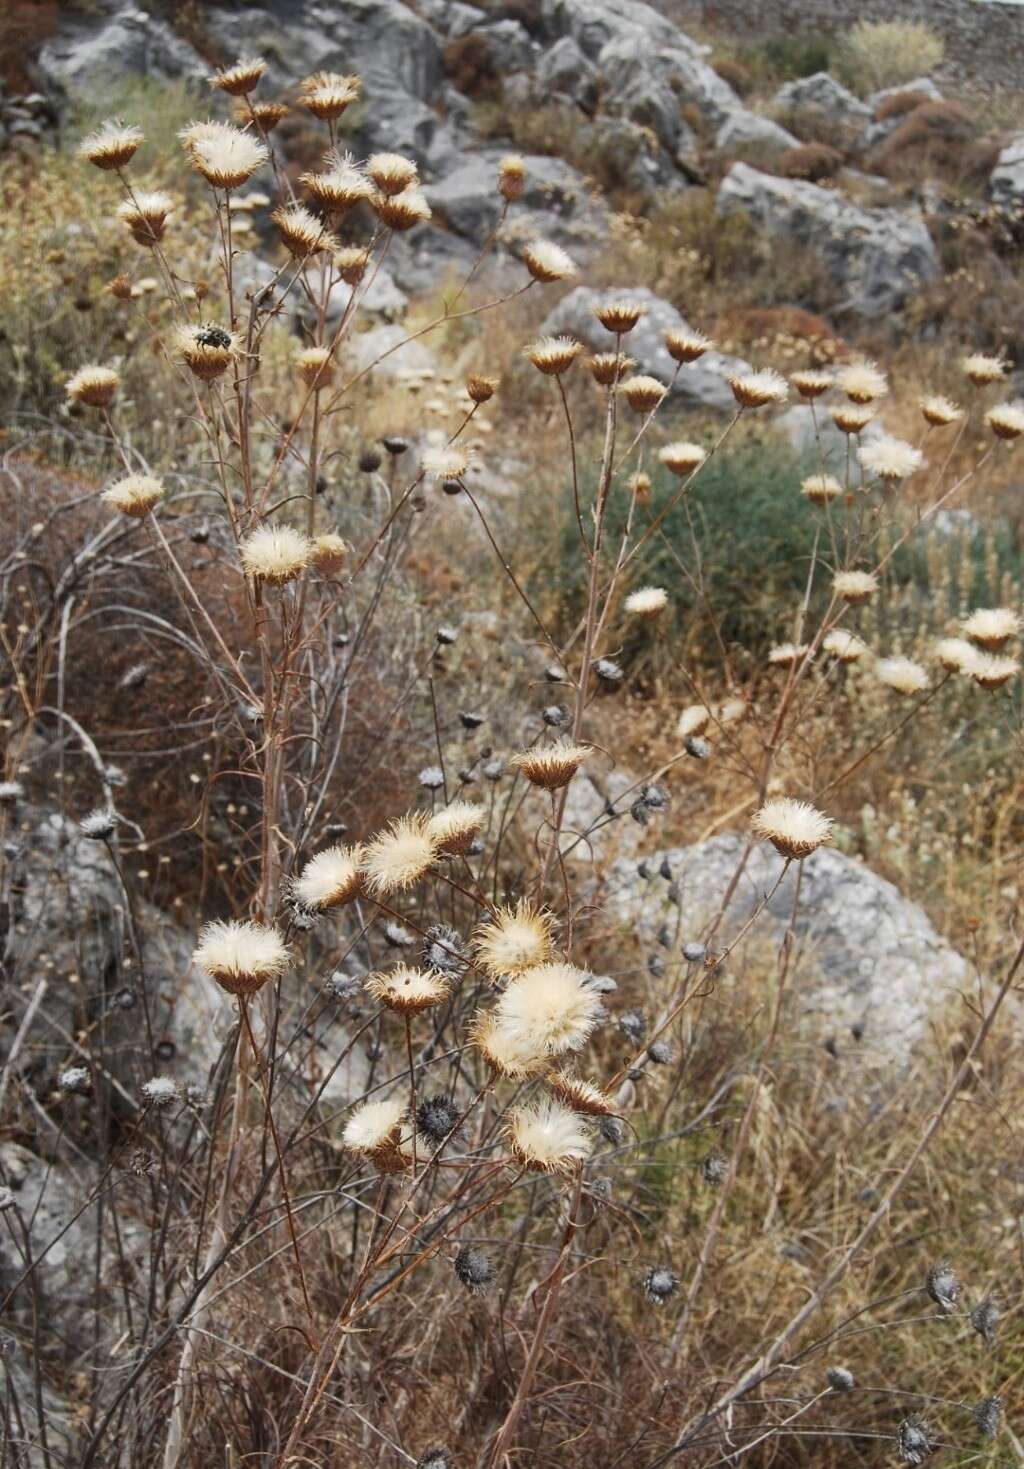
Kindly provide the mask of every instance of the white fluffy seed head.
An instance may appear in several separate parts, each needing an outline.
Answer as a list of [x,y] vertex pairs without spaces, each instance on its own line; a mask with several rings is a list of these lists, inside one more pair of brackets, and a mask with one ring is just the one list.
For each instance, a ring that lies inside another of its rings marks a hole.
[[681,738],[700,733],[707,727],[711,717],[711,711],[703,704],[693,704],[684,708],[679,717],[676,729],[677,735]]
[[310,211],[300,204],[290,204],[279,208],[272,213],[271,219],[277,228],[285,247],[295,259],[304,259],[325,251],[336,251],[339,247],[339,241],[329,229]]
[[670,328],[663,331],[663,337],[670,356],[676,361],[682,364],[693,363],[714,347],[713,341],[701,332],[689,329]]
[[401,155],[391,152],[380,152],[371,155],[365,166],[367,175],[381,191],[389,195],[399,194],[418,182],[418,171],[416,163]]
[[791,667],[802,661],[809,653],[809,645],[786,642],[772,646],[768,654],[768,662],[771,667]]
[[548,790],[556,790],[566,786],[592,751],[590,746],[576,743],[564,738],[549,745],[532,747],[513,756],[508,763],[513,767],[519,769],[530,783]]
[[342,1140],[349,1149],[359,1155],[370,1158],[382,1172],[397,1172],[408,1166],[409,1156],[402,1137],[406,1106],[400,1096],[376,1101],[367,1101],[355,1109],[343,1129]]
[[162,191],[135,191],[131,197],[125,200],[118,206],[117,217],[127,226],[136,242],[150,249],[163,239],[167,218],[174,206],[173,197]]
[[494,1012],[498,1024],[514,1046],[529,1054],[554,1055],[581,1047],[604,1012],[599,996],[589,984],[587,973],[566,963],[551,962],[523,971],[512,980],[497,1001]]
[[579,1114],[554,1098],[544,1098],[536,1103],[513,1110],[508,1119],[508,1136],[512,1152],[521,1165],[532,1171],[547,1172],[567,1172],[589,1155],[592,1141],[590,1130]]
[[125,167],[132,158],[144,140],[144,134],[137,126],[123,124],[120,120],[108,119],[83,139],[78,148],[79,157],[104,170],[115,170]]
[[543,1070],[546,1063],[545,1056],[523,1049],[521,1044],[500,1022],[493,1012],[479,1011],[471,1024],[471,1034],[474,1045],[480,1052],[487,1065],[497,1074],[509,1080],[520,1081]]
[[424,450],[421,460],[422,469],[425,475],[437,482],[449,480],[461,480],[468,471],[472,460],[471,452],[461,446],[452,444]]
[[932,426],[946,426],[958,420],[963,416],[962,409],[948,398],[942,395],[927,395],[920,400],[920,407],[922,415],[927,423]]
[[615,1115],[615,1100],[587,1079],[567,1070],[558,1070],[547,1077],[548,1084],[558,1099],[575,1112],[597,1117]]
[[652,619],[665,609],[668,604],[668,595],[664,588],[656,587],[645,587],[632,592],[626,597],[624,605],[627,614]]
[[449,992],[449,982],[435,970],[422,970],[401,963],[391,970],[369,976],[365,983],[365,990],[386,1007],[400,1013],[411,1014],[433,1007],[445,999]]
[[499,909],[479,926],[474,936],[478,961],[493,981],[546,963],[553,956],[552,919],[546,911],[537,909],[524,898],[515,904]]
[[935,644],[934,653],[937,660],[944,669],[950,672],[969,673],[979,653],[973,644],[962,638],[950,637],[941,639]]
[[482,805],[466,801],[456,800],[430,816],[427,826],[427,834],[439,853],[462,854],[467,852],[483,825],[487,813]]
[[113,368],[96,364],[90,364],[79,369],[65,384],[65,391],[68,399],[73,402],[101,408],[108,407],[116,395],[121,382],[119,373]]
[[801,370],[790,374],[790,382],[802,398],[812,400],[820,396],[834,385],[834,376],[825,370]]
[[1021,629],[1021,617],[1014,609],[1006,607],[977,609],[962,623],[962,629],[967,638],[987,651],[999,651],[1010,638],[1018,635]]
[[332,575],[341,569],[350,550],[349,546],[342,536],[334,532],[324,532],[317,535],[312,542],[312,564],[325,575]]
[[239,352],[239,340],[237,335],[224,328],[207,326],[199,324],[183,324],[176,329],[173,340],[190,371],[204,381],[211,381],[223,375]]
[[888,382],[886,376],[872,361],[859,361],[847,365],[839,369],[836,376],[837,385],[846,395],[849,400],[859,405],[863,405],[877,401],[888,393]]
[[298,577],[311,562],[313,551],[312,544],[305,535],[286,525],[262,525],[243,539],[239,548],[242,565],[246,575],[280,587]]
[[353,75],[346,75],[325,71],[320,71],[305,78],[300,84],[299,94],[302,104],[320,120],[335,120],[358,98],[361,87],[360,77]]
[[627,378],[619,384],[619,390],[634,411],[646,413],[653,412],[661,403],[667,394],[668,390],[665,385],[652,376],[645,374],[636,374]]
[[770,368],[764,370],[731,376],[727,380],[737,403],[742,407],[753,408],[786,401],[788,394],[788,384],[780,374]]
[[995,689],[1001,687],[1020,672],[1020,662],[1013,657],[977,652],[966,671],[984,689]]
[[875,417],[875,410],[869,407],[847,404],[834,407],[830,412],[833,422],[840,431],[847,435],[855,435],[861,433]]
[[984,386],[1004,378],[1006,374],[1006,363],[1001,357],[980,353],[966,355],[962,360],[962,371],[975,386]]
[[833,826],[832,820],[807,802],[787,797],[780,797],[767,800],[753,818],[752,827],[755,833],[771,842],[781,856],[801,861],[830,840]]
[[801,485],[801,493],[814,504],[824,505],[843,495],[843,485],[833,476],[826,473],[816,473],[805,478]]
[[553,242],[540,240],[525,244],[520,256],[534,280],[543,283],[550,283],[574,277],[578,274],[577,266],[565,250]]
[[254,90],[267,69],[267,63],[262,58],[252,57],[242,57],[229,67],[218,70],[209,80],[215,88],[229,95],[238,97],[247,95]]
[[160,481],[152,476],[131,473],[114,482],[101,495],[102,502],[111,508],[131,517],[140,518],[148,514],[164,496],[164,490]]
[[858,458],[863,468],[883,480],[892,483],[908,478],[922,468],[925,462],[921,452],[908,443],[894,436],[885,434],[858,448]]
[[334,845],[319,852],[306,864],[291,886],[291,896],[304,907],[319,911],[325,910],[348,902],[358,894],[362,886],[362,865],[363,849],[358,845]]
[[423,813],[415,813],[395,820],[366,845],[363,863],[368,891],[375,895],[385,895],[407,889],[420,880],[432,866],[438,854],[437,844],[429,832],[429,820]]
[[834,628],[826,634],[822,642],[822,649],[842,663],[852,663],[857,661],[869,652],[868,645],[854,633],[842,628]]
[[922,692],[928,688],[929,680],[927,671],[923,666],[908,658],[901,656],[894,656],[880,659],[874,664],[874,672],[879,681],[899,694],[908,696]]
[[702,465],[707,457],[707,452],[699,445],[685,441],[676,441],[663,447],[658,454],[659,461],[674,474],[681,477],[689,474]]
[[373,182],[360,170],[351,154],[341,154],[333,150],[325,155],[321,170],[302,173],[299,180],[317,204],[327,211],[337,214],[349,209],[364,200],[373,200],[375,193]]
[[229,993],[244,996],[253,994],[270,980],[285,972],[291,961],[289,952],[276,929],[247,920],[229,920],[211,922],[201,931],[198,944],[192,955],[193,964]]
[[558,337],[543,337],[524,348],[524,355],[538,371],[549,376],[559,376],[568,370],[582,351],[582,345],[570,337],[560,336]]
[[242,186],[269,158],[268,148],[255,134],[222,122],[206,121],[190,123],[179,135],[193,168],[214,187],[229,189]]
[[393,195],[382,192],[375,195],[372,202],[379,219],[390,229],[404,232],[419,224],[429,221],[432,213],[426,197],[420,189],[414,186]]
[[852,604],[857,604],[867,601],[878,590],[878,579],[873,573],[854,570],[837,573],[833,579],[833,588],[837,597]]
[[985,416],[985,421],[992,432],[999,438],[1009,443],[1024,435],[1024,408],[1018,403],[1004,403],[991,408]]

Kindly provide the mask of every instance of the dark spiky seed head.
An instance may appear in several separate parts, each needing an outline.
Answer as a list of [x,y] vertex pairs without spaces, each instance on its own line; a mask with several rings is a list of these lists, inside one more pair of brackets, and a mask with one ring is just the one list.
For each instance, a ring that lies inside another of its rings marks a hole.
[[452,1469],[453,1460],[451,1454],[446,1448],[435,1446],[426,1450],[417,1461],[414,1469]]
[[449,625],[442,625],[437,630],[436,635],[436,639],[438,643],[444,646],[448,646],[453,645],[457,638],[457,631]]
[[396,457],[405,453],[409,447],[408,442],[405,438],[397,435],[388,435],[383,437],[381,441],[384,447],[389,454]]
[[673,1058],[672,1047],[665,1041],[655,1041],[648,1048],[647,1054],[650,1061],[657,1065],[667,1065],[671,1063]]
[[461,1246],[453,1263],[456,1276],[467,1289],[474,1293],[484,1292],[495,1278],[495,1270],[489,1258],[480,1251],[470,1246]]
[[316,925],[316,916],[312,910],[300,903],[292,902],[289,909],[289,915],[291,926],[299,932],[310,932]]
[[401,924],[394,920],[387,920],[384,925],[384,934],[386,942],[391,946],[401,948],[408,947],[415,942],[415,936]]
[[209,523],[204,521],[190,531],[190,540],[196,544],[204,544],[208,542],[210,537],[210,528]]
[[616,685],[622,682],[624,676],[622,668],[615,660],[608,658],[599,658],[593,665],[594,673],[601,682],[610,685]]
[[712,748],[708,741],[702,737],[695,735],[688,735],[684,742],[684,748],[691,757],[703,761],[711,756]]
[[926,1284],[927,1293],[943,1312],[948,1313],[954,1311],[959,1292],[959,1283],[948,1261],[941,1261],[932,1266],[928,1272]]
[[664,949],[671,949],[673,945],[674,940],[672,928],[666,923],[661,926],[657,936],[658,942]]
[[996,1394],[982,1400],[971,1410],[976,1424],[985,1437],[991,1439],[995,1437],[998,1429],[1002,1411],[1002,1398]]
[[643,1287],[646,1297],[653,1305],[662,1306],[677,1292],[679,1281],[675,1273],[667,1265],[651,1266],[644,1276]]
[[61,1091],[70,1094],[85,1094],[91,1091],[92,1085],[91,1077],[87,1068],[83,1066],[72,1066],[62,1071],[58,1077],[58,1086]]
[[1000,1314],[997,1304],[991,1297],[986,1297],[972,1310],[970,1319],[973,1329],[990,1345],[995,1342],[996,1328]]
[[419,784],[429,790],[438,790],[444,786],[444,774],[439,766],[429,766],[419,772],[418,779]]
[[449,496],[454,496],[463,492],[463,485],[460,480],[451,478],[444,478],[441,482],[442,491]]
[[720,1152],[712,1151],[701,1161],[700,1168],[702,1178],[709,1186],[718,1187],[724,1180],[728,1171],[728,1160]]
[[853,1374],[847,1368],[836,1366],[830,1366],[826,1373],[827,1382],[832,1390],[838,1392],[849,1392],[853,1390],[856,1384]]
[[176,1057],[177,1049],[175,1042],[168,1038],[164,1038],[155,1045],[154,1050],[154,1055],[156,1059],[163,1061],[171,1061]]
[[637,866],[637,872],[639,877],[645,881],[649,881],[653,875],[649,865],[646,860],[641,860]]
[[613,1146],[621,1145],[625,1135],[625,1126],[620,1118],[612,1116],[598,1118],[598,1128],[604,1140]]
[[485,721],[485,716],[477,713],[466,711],[460,712],[460,721],[465,729],[470,730],[475,730],[482,726]]
[[549,728],[564,728],[569,722],[569,713],[563,705],[553,704],[544,708],[542,712],[543,721]]
[[438,924],[431,927],[426,934],[422,952],[423,961],[426,966],[450,977],[462,978],[468,966],[468,961],[465,956],[465,947],[459,934],[447,924]]
[[667,881],[671,881],[673,877],[672,868],[667,854],[662,860],[659,869],[659,875]]
[[640,793],[640,799],[647,808],[653,811],[662,811],[668,809],[671,801],[666,790],[657,784],[650,783],[642,785]]
[[348,975],[339,970],[333,972],[325,979],[323,987],[326,995],[337,1001],[345,1000],[351,998],[362,990],[362,982],[359,978]]
[[933,1446],[926,1423],[920,1416],[915,1414],[903,1419],[898,1426],[896,1438],[897,1452],[901,1461],[919,1466],[932,1451]]
[[134,1008],[137,1002],[137,998],[135,992],[131,989],[126,987],[117,992],[115,1002],[120,1009],[127,1010]]
[[106,841],[115,833],[117,825],[117,813],[110,808],[98,808],[82,818],[79,827],[82,836],[89,840],[96,841]]
[[374,472],[379,469],[382,461],[381,456],[375,449],[369,448],[363,450],[360,454],[358,462],[358,466],[361,472],[369,474]]
[[619,1016],[619,1025],[630,1040],[637,1044],[643,1039],[647,1029],[647,1022],[642,1013],[636,1010],[627,1010]]
[[647,963],[648,972],[655,977],[660,977],[664,976],[666,969],[665,963],[661,956],[655,954],[649,956]]
[[566,681],[567,676],[565,670],[558,665],[550,664],[545,668],[544,673],[545,678],[548,682],[557,683]]
[[420,1134],[430,1142],[439,1145],[458,1128],[461,1115],[453,1100],[444,1094],[440,1094],[427,1098],[420,1103],[415,1114],[417,1128]]
[[501,759],[496,758],[486,762],[482,768],[482,775],[489,781],[495,782],[501,778],[504,773],[504,764]]
[[702,943],[693,941],[684,945],[682,950],[683,956],[688,962],[693,963],[703,962],[706,955],[706,948]]

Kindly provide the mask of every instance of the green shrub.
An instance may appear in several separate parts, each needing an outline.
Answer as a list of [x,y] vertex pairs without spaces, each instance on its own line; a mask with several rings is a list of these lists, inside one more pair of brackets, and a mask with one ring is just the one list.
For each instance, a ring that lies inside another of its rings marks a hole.
[[840,76],[851,88],[863,94],[902,84],[932,72],[943,60],[945,49],[943,40],[924,23],[907,21],[862,21],[856,23],[842,39],[837,50],[836,62]]

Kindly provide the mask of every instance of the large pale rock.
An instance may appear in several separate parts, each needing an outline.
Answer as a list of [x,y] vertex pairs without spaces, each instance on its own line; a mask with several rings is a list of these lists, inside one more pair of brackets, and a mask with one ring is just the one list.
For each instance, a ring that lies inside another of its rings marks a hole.
[[992,197],[996,203],[1004,207],[1018,206],[1024,201],[1024,132],[1016,134],[1001,152],[990,179]]
[[599,83],[597,70],[587,59],[571,36],[562,37],[546,51],[535,69],[534,84],[538,96],[553,94],[568,97],[587,110],[592,110],[598,101]]
[[[646,313],[627,340],[627,351],[638,361],[638,370],[650,372],[667,384],[675,374],[676,364],[669,354],[662,335],[666,329],[687,329],[687,322],[671,304],[647,289],[630,289],[629,297],[646,305]],[[675,406],[730,411],[736,407],[725,375],[750,369],[743,360],[712,351],[695,363],[680,368],[670,400]],[[594,350],[607,350],[610,337],[594,316],[594,307],[607,297],[608,293],[581,286],[570,292],[546,318],[540,330],[545,334],[567,334],[582,341]]]
[[804,245],[819,253],[847,292],[846,308],[864,318],[879,317],[900,306],[922,281],[934,277],[940,268],[934,246],[923,219],[917,210],[867,209],[853,205],[836,192],[804,181],[780,179],[738,162],[724,178],[718,194],[718,212],[744,214],[772,236]]
[[195,50],[173,33],[171,27],[130,2],[101,8],[98,14],[66,13],[61,16],[56,33],[44,43],[39,56],[39,70],[46,81],[90,102],[120,78],[142,76],[168,80],[184,79],[198,84],[211,70]]
[[[908,1049],[925,1039],[930,1015],[970,978],[966,960],[943,940],[921,907],[903,897],[896,887],[854,859],[835,850],[821,849],[802,864],[803,874],[795,932],[797,943],[791,992],[801,1023],[822,1040],[834,1040],[842,1053],[855,1053],[889,1067],[905,1059]],[[696,939],[716,913],[747,841],[742,834],[725,834],[689,847],[646,856],[647,871],[656,874],[667,859],[672,884],[659,877],[641,879],[634,862],[624,859],[612,868],[604,910],[609,919],[636,933],[642,946],[653,945],[665,924],[674,933],[679,918],[679,944]],[[796,868],[792,868],[751,930],[727,961],[729,969],[741,983],[744,968],[760,961],[770,963],[787,928],[793,908]],[[779,877],[783,862],[767,843],[754,846],[717,940],[724,945],[735,937]]]
[[396,323],[382,325],[365,332],[357,332],[346,338],[344,352],[346,360],[361,371],[372,367],[374,373],[386,377],[397,377],[413,374],[419,376],[431,376],[437,370],[437,361],[430,349],[418,340],[408,340],[408,329]]
[[824,70],[806,77],[798,78],[783,85],[773,98],[773,106],[780,111],[801,113],[818,117],[852,132],[861,130],[871,121],[872,109]]
[[741,152],[745,149],[753,149],[760,153],[779,153],[799,145],[799,140],[785,128],[768,118],[747,110],[737,110],[728,115],[716,134],[716,146],[720,152],[732,155]]

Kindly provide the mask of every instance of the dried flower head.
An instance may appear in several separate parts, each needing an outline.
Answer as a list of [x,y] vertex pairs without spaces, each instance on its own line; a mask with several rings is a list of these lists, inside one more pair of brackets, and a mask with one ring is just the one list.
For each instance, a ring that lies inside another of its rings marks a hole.
[[828,654],[843,663],[854,663],[870,651],[867,644],[855,634],[845,629],[835,628],[828,632],[823,639],[822,648]]
[[79,369],[65,384],[65,391],[69,401],[93,407],[106,408],[113,402],[120,385],[120,376],[114,368],[98,365],[88,365]]
[[476,404],[481,405],[489,401],[494,396],[499,384],[499,379],[475,373],[471,373],[466,378],[465,387],[468,397]]
[[859,405],[864,405],[875,402],[888,394],[888,383],[885,374],[879,370],[875,363],[868,361],[859,361],[841,367],[836,375],[837,386],[844,392],[850,401]]
[[427,827],[427,833],[439,853],[454,854],[465,854],[482,828],[486,813],[484,806],[466,801],[456,800],[430,816]]
[[457,1253],[454,1263],[454,1270],[457,1277],[470,1292],[479,1293],[487,1289],[496,1277],[496,1272],[490,1260],[481,1252],[469,1246],[462,1246]]
[[461,1120],[461,1114],[452,1097],[442,1094],[438,1094],[421,1099],[416,1111],[415,1120],[417,1133],[437,1148],[458,1130]]
[[643,471],[636,471],[627,482],[627,488],[639,504],[647,504],[651,497],[652,483],[649,475]]
[[352,156],[332,150],[325,155],[323,168],[319,171],[303,173],[300,177],[300,181],[317,204],[328,213],[337,214],[354,206],[364,200],[371,200],[374,196],[373,184],[357,166]]
[[373,206],[381,222],[394,231],[405,232],[419,224],[429,221],[431,217],[431,209],[425,196],[419,188],[413,187],[397,194],[378,193],[373,200]]
[[553,242],[540,240],[527,243],[522,247],[521,257],[533,279],[541,283],[552,283],[577,276],[578,272],[576,265],[566,251]]
[[522,1166],[531,1171],[544,1172],[567,1172],[589,1155],[591,1148],[591,1133],[579,1114],[552,1098],[545,1098],[533,1104],[514,1109],[508,1119],[508,1136],[513,1155]]
[[767,800],[753,818],[752,828],[756,835],[768,840],[783,857],[801,861],[830,840],[833,826],[832,820],[807,802],[785,797],[778,797]]
[[645,374],[638,374],[626,378],[619,386],[619,391],[623,394],[631,408],[638,412],[649,413],[658,408],[669,390],[663,384],[653,377]]
[[1016,440],[1024,433],[1024,407],[1017,403],[1004,403],[991,408],[985,415],[985,421],[995,436],[1004,441],[1009,442]]
[[231,67],[218,70],[209,80],[214,87],[232,96],[238,97],[247,95],[254,90],[267,69],[267,64],[263,59],[254,57],[239,58]]
[[646,312],[646,308],[643,303],[625,298],[613,298],[594,307],[594,313],[602,326],[608,331],[616,335],[623,335],[633,330]]
[[189,124],[179,135],[193,168],[213,187],[228,189],[240,187],[267,161],[269,154],[267,147],[255,134],[226,123],[206,121]]
[[401,155],[391,152],[380,152],[371,155],[366,164],[366,173],[380,191],[388,195],[397,195],[418,182],[419,175],[416,163]]
[[284,102],[269,100],[254,100],[240,109],[237,121],[245,121],[252,117],[260,129],[265,133],[271,132],[289,113],[289,107]]
[[879,659],[874,666],[874,673],[879,681],[899,694],[907,696],[922,692],[929,687],[928,673],[924,667],[910,659],[902,656]]
[[706,728],[711,716],[710,711],[707,707],[701,704],[694,704],[685,707],[679,717],[676,728],[677,735],[683,738],[699,733]]
[[884,481],[892,483],[908,478],[922,468],[925,462],[921,452],[908,443],[894,436],[883,434],[858,448],[858,458],[863,468]]
[[409,1156],[403,1144],[402,1129],[406,1108],[400,1096],[381,1100],[364,1102],[352,1113],[342,1133],[342,1140],[351,1151],[371,1159],[382,1173],[402,1171],[408,1164]]
[[346,75],[325,71],[321,71],[304,78],[299,87],[300,102],[320,120],[332,121],[340,117],[359,96],[361,85],[359,77],[354,75]]
[[600,997],[588,982],[589,974],[566,963],[550,962],[518,973],[501,994],[492,1012],[498,1026],[514,1049],[524,1055],[548,1056],[579,1048],[586,1040],[603,1013]]
[[579,342],[570,337],[542,337],[524,349],[524,355],[542,374],[560,376],[570,368],[583,349]]
[[144,133],[137,126],[125,124],[119,120],[108,119],[83,139],[78,148],[79,157],[106,171],[120,170],[129,163],[144,140]]
[[363,246],[346,246],[338,250],[334,256],[334,265],[342,279],[351,286],[357,285],[365,273],[370,258],[368,248]]
[[1004,378],[1006,374],[1006,363],[1000,357],[978,353],[966,355],[962,360],[962,371],[975,386],[984,386]]
[[648,1268],[643,1278],[643,1290],[647,1299],[651,1304],[659,1307],[664,1305],[677,1293],[679,1282],[678,1277],[668,1266],[659,1265]]
[[664,446],[658,453],[659,460],[672,473],[680,477],[686,476],[702,465],[707,458],[707,452],[698,444],[686,441],[676,441]]
[[238,353],[239,343],[235,334],[216,324],[181,325],[175,332],[175,343],[189,370],[203,381],[212,381],[225,373]]
[[130,517],[141,518],[147,515],[164,496],[164,489],[160,481],[151,476],[140,474],[129,474],[116,481],[105,490],[100,497],[104,504]]
[[818,473],[806,477],[801,483],[801,493],[809,500],[816,505],[823,506],[843,495],[843,487],[835,477],[826,473]]
[[925,1421],[918,1415],[914,1414],[902,1420],[898,1425],[896,1439],[898,1457],[903,1461],[915,1465],[920,1465],[931,1453],[934,1447]]
[[312,561],[313,546],[306,536],[287,525],[264,524],[248,534],[240,543],[239,552],[243,569],[246,575],[276,586],[282,586],[299,577]]
[[292,204],[274,210],[271,218],[278,230],[286,248],[295,259],[304,259],[324,251],[335,251],[339,246],[339,242],[325,224],[302,205]]
[[775,645],[768,651],[768,665],[775,667],[792,667],[804,660],[807,656],[810,650],[808,645],[788,642]]
[[919,405],[922,415],[927,423],[932,426],[946,426],[956,421],[962,417],[962,409],[945,396],[939,395],[929,395],[922,398]]
[[846,405],[841,405],[831,409],[831,417],[834,424],[842,433],[851,436],[861,433],[875,417],[875,412],[872,408]]
[[470,1030],[473,1043],[480,1052],[487,1065],[497,1074],[511,1080],[519,1081],[536,1074],[545,1068],[546,1057],[523,1049],[492,1012],[478,1011],[472,1022]]
[[365,983],[366,991],[388,1008],[403,1014],[412,1014],[435,1006],[445,998],[449,991],[448,980],[435,970],[422,970],[402,964],[391,970],[369,976]]
[[984,1340],[988,1345],[992,1345],[995,1340],[997,1324],[1001,1314],[997,1303],[990,1297],[985,1297],[971,1312],[970,1319],[972,1327]]
[[161,191],[138,191],[119,205],[117,212],[118,218],[125,223],[137,243],[150,249],[164,238],[166,220],[173,207],[173,201],[170,195]]
[[790,382],[801,397],[807,400],[813,400],[817,398],[833,386],[835,380],[832,374],[826,371],[813,369],[798,371],[790,374]]
[[595,353],[588,359],[586,364],[594,381],[601,386],[608,386],[620,381],[629,374],[635,364],[632,358],[613,352]]
[[516,154],[504,155],[499,163],[498,178],[498,192],[508,202],[514,202],[522,197],[525,187],[526,171],[524,158]]
[[997,1434],[1002,1415],[1003,1399],[998,1395],[992,1395],[983,1399],[972,1408],[972,1415],[977,1426],[983,1436],[992,1440]]
[[408,889],[421,879],[434,863],[438,854],[436,843],[429,833],[429,820],[423,813],[414,813],[395,820],[366,846],[364,857],[364,867],[367,887],[372,894],[381,896]]
[[670,328],[663,332],[664,341],[670,356],[678,363],[687,364],[697,360],[713,347],[713,341],[701,332],[688,329]]
[[178,1097],[178,1085],[173,1079],[165,1076],[156,1076],[144,1083],[141,1088],[142,1096],[148,1104],[157,1108],[163,1108],[172,1104]]
[[424,451],[421,462],[424,474],[438,483],[448,480],[461,480],[468,471],[472,456],[467,449],[457,444],[450,444],[435,448],[429,448]]
[[84,838],[95,841],[107,841],[117,830],[118,818],[116,811],[109,806],[96,808],[81,819],[79,823],[79,830]]
[[854,570],[837,573],[833,579],[833,588],[836,596],[850,604],[860,604],[870,599],[878,589],[878,580],[876,574]]
[[547,1077],[548,1084],[560,1101],[573,1110],[588,1116],[600,1117],[614,1115],[616,1109],[614,1099],[588,1080],[566,1070],[558,1070]]
[[976,652],[969,667],[965,669],[980,687],[990,690],[1002,687],[1020,672],[1020,662],[1015,658]]
[[211,921],[201,932],[191,959],[196,967],[213,979],[220,987],[232,995],[249,996],[286,971],[291,962],[290,953],[275,929],[246,920]]
[[786,401],[788,394],[788,386],[785,379],[778,373],[771,369],[730,376],[727,380],[737,404],[745,408],[755,408]]
[[934,654],[941,666],[949,672],[969,673],[979,656],[977,649],[969,642],[964,639],[951,637],[939,640],[935,645]]
[[547,746],[534,746],[515,755],[510,759],[509,764],[522,772],[526,779],[532,784],[551,791],[560,789],[568,783],[591,753],[591,747],[563,738]]
[[1020,615],[1011,608],[977,608],[962,624],[963,632],[971,641],[987,651],[1000,651],[1011,638],[1018,635],[1022,625]]
[[703,1182],[711,1187],[717,1187],[725,1181],[729,1170],[729,1160],[721,1153],[717,1151],[712,1151],[703,1158],[700,1164],[700,1171]]
[[327,385],[333,377],[335,365],[330,349],[323,346],[313,346],[298,350],[295,354],[293,360],[304,382],[311,387],[315,386],[322,387]]
[[474,939],[478,962],[494,981],[544,964],[553,956],[552,919],[546,911],[537,909],[526,900],[521,898],[515,905],[499,909],[477,928]]
[[334,845],[319,852],[306,864],[290,886],[292,899],[311,911],[323,911],[351,901],[360,892],[362,885],[362,848],[358,846]]
[[830,1366],[826,1372],[826,1379],[830,1388],[837,1392],[850,1392],[857,1386],[854,1376],[848,1369],[838,1366]]
[[60,1072],[57,1079],[57,1084],[60,1090],[69,1094],[88,1094],[92,1089],[92,1080],[91,1075],[87,1067],[79,1065],[66,1068]]
[[949,1261],[941,1261],[930,1267],[926,1279],[926,1289],[930,1298],[947,1314],[954,1311],[960,1290],[959,1283]]
[[628,614],[647,619],[656,617],[668,604],[668,596],[666,591],[659,587],[643,587],[629,594],[625,599],[624,608]]

